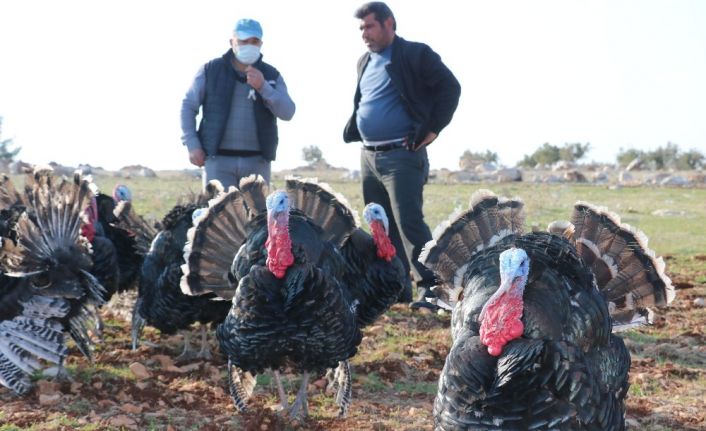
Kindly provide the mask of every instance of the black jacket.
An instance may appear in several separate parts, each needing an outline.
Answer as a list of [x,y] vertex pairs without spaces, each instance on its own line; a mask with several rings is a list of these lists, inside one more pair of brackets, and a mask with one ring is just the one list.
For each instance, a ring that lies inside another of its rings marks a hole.
[[[407,110],[415,122],[414,143],[420,143],[429,132],[439,133],[450,122],[458,104],[461,89],[459,83],[453,74],[443,63],[439,55],[426,44],[408,41],[396,35],[392,45],[391,62],[385,67],[393,83],[398,89],[402,100]],[[361,97],[360,80],[370,57],[370,53],[365,53],[358,61],[358,82],[354,98],[354,111],[344,129],[343,138],[346,143],[362,140],[356,122],[357,111]]]

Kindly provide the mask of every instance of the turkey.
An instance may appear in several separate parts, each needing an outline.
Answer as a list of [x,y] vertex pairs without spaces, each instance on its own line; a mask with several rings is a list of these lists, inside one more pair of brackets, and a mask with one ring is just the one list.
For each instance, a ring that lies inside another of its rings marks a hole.
[[[135,212],[132,203],[132,194],[130,190],[127,186],[118,183],[113,190],[113,199],[116,204],[113,212],[116,218],[115,225],[128,232],[134,239],[134,246],[136,253],[144,258],[149,250],[151,243],[161,228],[160,223],[153,223],[149,222]],[[138,272],[138,281],[141,268],[141,262]]]
[[344,284],[358,302],[358,308],[357,318],[359,326],[363,327],[371,324],[397,301],[400,294],[406,290],[411,291],[411,281],[389,238],[389,222],[384,209],[381,205],[371,202],[364,208],[363,217],[370,229],[370,234],[360,229],[354,229],[346,239],[341,248],[346,265],[346,269],[343,279]]
[[54,179],[50,170],[39,169],[27,177],[23,195],[18,192],[8,177],[4,177],[0,186],[0,233],[1,237],[0,262],[2,273],[0,277],[0,383],[18,394],[24,394],[32,388],[30,377],[33,372],[42,368],[41,359],[61,366],[68,352],[63,339],[64,332],[69,332],[80,351],[90,359],[91,345],[86,324],[95,319],[92,310],[103,302],[103,288],[89,271],[92,265],[89,243],[79,234],[84,210],[92,195],[88,183],[77,176],[72,181]]
[[[207,201],[223,191],[219,183],[212,182],[204,195],[192,195],[189,203],[175,205],[162,220],[162,230],[156,234],[142,265],[138,296],[133,314],[132,335],[133,350],[137,347],[140,332],[146,323],[166,334],[172,334],[184,330],[184,350],[176,359],[181,362],[196,358],[211,359],[211,354],[208,344],[206,329],[206,324],[216,325],[223,321],[230,308],[230,302],[214,300],[215,294],[195,297],[184,294],[180,288],[181,266],[184,262],[183,249],[187,239],[187,231],[191,227],[194,213],[206,205]],[[201,323],[201,350],[196,353],[190,350],[190,326],[197,322]]]
[[114,196],[110,196],[99,192],[96,196],[96,200],[98,216],[96,221],[100,224],[103,236],[113,244],[117,255],[117,271],[118,275],[115,293],[121,293],[129,290],[136,289],[144,255],[140,251],[138,240],[132,226],[121,223],[119,210],[125,211],[127,209],[124,204],[119,209]]
[[[129,218],[131,193],[125,185],[117,185],[112,196],[107,195],[99,191],[95,183],[90,183],[95,194],[86,210],[88,221],[82,228],[83,235],[87,237],[91,243],[93,252],[93,264],[91,271],[105,289],[104,302],[109,303],[116,293],[120,294],[136,289],[138,278],[144,257],[143,246],[138,242],[144,239],[137,236],[135,231],[144,230],[144,221],[136,217]],[[96,314],[97,318],[96,327],[97,336],[102,340],[103,334],[103,324],[100,314]],[[115,198],[128,201],[119,205]],[[136,223],[132,226],[129,222]]]
[[485,189],[472,196],[470,209],[454,216],[438,227],[419,260],[435,272],[442,282],[435,290],[443,301],[453,306],[452,321],[453,343],[440,378],[434,408],[435,430],[623,430],[630,355],[621,338],[612,334],[612,330],[650,323],[653,311],[647,307],[666,305],[674,299],[674,289],[664,271],[664,263],[649,250],[644,234],[620,222],[616,215],[584,202],[575,204],[571,222],[553,222],[549,232],[523,233],[523,202],[498,197]]
[[[278,191],[267,196],[267,187],[263,180],[252,176],[241,181],[240,190],[233,188],[226,194],[210,203],[208,212],[198,219],[187,247],[182,288],[191,295],[213,292],[224,298],[232,298],[232,308],[225,321],[217,330],[221,351],[228,356],[231,394],[238,409],[243,411],[255,385],[254,375],[269,369],[273,370],[283,408],[292,416],[307,415],[306,391],[309,375],[321,373],[328,369],[338,368],[338,393],[339,415],[345,415],[350,401],[350,369],[347,360],[355,354],[361,339],[360,329],[384,312],[397,298],[408,280],[383,228],[385,218],[380,206],[366,210],[365,216],[382,224],[375,238],[359,229],[356,217],[343,198],[324,185],[311,180],[287,179],[287,192]],[[289,407],[278,373],[285,368],[302,373],[303,379],[295,402]],[[378,253],[377,244],[382,244],[384,249]],[[356,259],[347,259],[358,252]],[[377,288],[369,283],[380,283]]]

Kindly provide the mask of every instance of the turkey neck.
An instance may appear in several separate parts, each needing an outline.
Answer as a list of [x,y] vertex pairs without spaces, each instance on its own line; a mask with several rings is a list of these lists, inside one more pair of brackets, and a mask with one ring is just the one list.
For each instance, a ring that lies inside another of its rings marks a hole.
[[383,223],[377,220],[370,223],[373,239],[376,246],[377,254],[378,258],[380,258],[390,262],[396,254],[396,250],[385,230]]
[[265,244],[268,255],[266,263],[269,270],[279,279],[283,278],[286,273],[287,268],[293,264],[294,260],[292,252],[292,244],[289,232],[289,214],[286,210],[278,213],[268,214],[268,237]]
[[512,340],[521,336],[524,330],[524,325],[521,320],[523,312],[523,295],[527,277],[517,277],[512,280],[501,280],[501,284],[497,292],[491,297],[481,313],[481,325],[479,333],[482,343],[488,347],[488,353],[493,356],[499,356],[505,344]]

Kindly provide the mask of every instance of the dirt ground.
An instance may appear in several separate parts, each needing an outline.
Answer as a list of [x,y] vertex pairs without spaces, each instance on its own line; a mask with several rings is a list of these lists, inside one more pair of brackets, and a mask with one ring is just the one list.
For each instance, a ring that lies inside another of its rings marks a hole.
[[[309,387],[310,418],[303,422],[290,421],[276,411],[277,397],[269,376],[260,376],[249,414],[236,414],[226,386],[224,361],[218,357],[210,361],[196,360],[179,363],[174,360],[181,350],[182,336],[162,336],[155,330],[147,329],[143,338],[159,346],[141,345],[135,352],[129,347],[129,297],[121,299],[128,304],[111,304],[101,312],[106,322],[105,340],[97,345],[92,365],[73,348],[66,365],[74,381],[58,383],[40,378],[35,390],[22,398],[0,387],[0,431],[17,430],[315,430],[345,431],[362,430],[432,430],[431,414],[437,381],[450,345],[448,315],[411,313],[405,305],[397,305],[375,325],[367,329],[359,354],[353,362],[354,383],[352,404],[347,418],[339,419],[333,397],[326,392],[324,380],[315,377]],[[675,266],[679,270],[671,274],[678,291],[676,300],[669,309],[660,311],[660,317],[654,326],[624,335],[632,354],[627,421],[630,429],[663,430],[706,430],[706,308],[701,303],[706,295],[706,256],[694,256]],[[299,383],[291,381],[286,387],[292,397]],[[193,331],[194,340],[198,338],[198,331]]]

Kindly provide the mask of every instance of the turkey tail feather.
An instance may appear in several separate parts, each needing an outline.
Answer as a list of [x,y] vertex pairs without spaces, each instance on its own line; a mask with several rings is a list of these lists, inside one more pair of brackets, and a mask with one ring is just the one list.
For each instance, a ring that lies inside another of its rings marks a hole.
[[0,180],[0,209],[6,209],[18,204],[25,204],[22,196],[16,189],[11,179],[6,175],[2,175],[2,177]]
[[186,263],[182,267],[183,275],[181,281],[181,290],[188,295],[200,295],[205,293],[212,292],[224,298],[231,298],[234,290],[231,286],[227,277],[231,267],[234,257],[246,239],[246,227],[249,221],[249,215],[245,205],[242,193],[237,189],[233,187],[229,191],[210,201],[208,210],[194,220],[194,227],[190,228],[187,235],[187,240],[184,250],[184,259]]
[[148,222],[141,216],[136,213],[130,201],[123,200],[117,203],[113,213],[118,220],[117,226],[134,234],[135,240],[135,252],[144,257],[149,251],[151,243],[158,231],[154,225]]
[[61,363],[69,351],[64,345],[62,328],[56,319],[63,317],[69,312],[69,306],[67,301],[59,298],[50,298],[39,296],[33,296],[23,303],[23,312],[13,319],[0,322],[0,384],[9,388],[19,394],[24,394],[31,389],[30,375],[42,367],[37,359],[42,359],[57,364]]
[[255,377],[249,372],[244,372],[234,365],[232,363],[230,359],[228,361],[228,383],[231,396],[238,411],[242,412],[247,410],[247,403],[253,392],[256,382]]
[[64,180],[57,186],[49,171],[41,171],[33,176],[28,177],[25,188],[27,211],[20,216],[16,225],[16,230],[19,240],[17,246],[3,247],[3,263],[6,274],[12,276],[22,276],[46,269],[47,262],[57,259],[57,253],[63,253],[75,246],[87,251],[87,246],[78,234],[83,212],[92,195],[88,181],[82,180],[76,183]]
[[453,281],[463,270],[475,254],[508,235],[522,233],[524,225],[523,201],[516,199],[510,199],[499,197],[489,190],[481,189],[473,194],[470,201],[469,209],[465,211],[457,211],[435,228],[432,239],[425,245],[418,260],[438,275],[444,284],[434,291],[446,302],[453,306],[460,293],[460,288],[455,291],[449,291],[453,285],[460,285]]
[[620,221],[619,216],[604,209],[585,202],[576,202],[571,221],[575,228],[574,237],[578,253],[594,273],[598,287],[605,295],[609,303],[609,309],[616,325],[629,325],[639,321],[650,323],[652,313],[648,307],[668,305],[675,298],[675,291],[670,279],[665,273],[665,265],[662,257],[656,257],[654,251],[648,248],[646,234]]
[[253,174],[240,180],[239,187],[246,205],[248,209],[251,213],[251,217],[255,217],[260,213],[266,211],[266,198],[269,193],[269,187],[262,176]]
[[360,226],[358,215],[343,196],[333,191],[329,185],[310,178],[300,179],[289,177],[286,181],[286,187],[290,200],[290,206],[301,211],[313,220],[315,224],[321,227],[327,236],[323,240],[331,241],[340,246],[355,228]]

